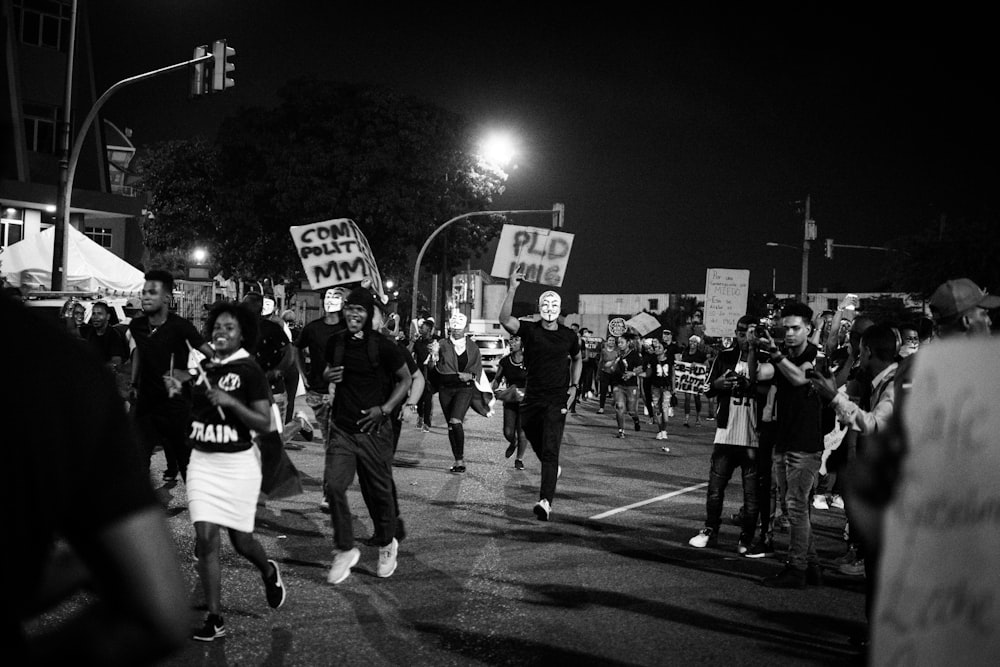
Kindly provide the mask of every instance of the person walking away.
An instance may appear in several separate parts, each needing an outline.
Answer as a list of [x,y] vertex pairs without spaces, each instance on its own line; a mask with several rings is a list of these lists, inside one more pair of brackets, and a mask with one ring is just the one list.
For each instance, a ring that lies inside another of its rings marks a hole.
[[[204,592],[208,611],[203,626],[192,635],[193,640],[208,642],[227,634],[221,607],[220,528],[226,528],[234,550],[257,568],[261,575],[268,605],[275,609],[283,606],[287,594],[277,562],[270,559],[253,534],[256,509],[262,480],[261,457],[253,442],[253,432],[264,433],[272,430],[271,396],[265,374],[251,356],[258,337],[258,316],[243,305],[220,301],[209,313],[206,324],[214,349],[212,360],[204,364],[204,375],[199,374],[193,388],[193,416],[189,438],[192,450],[187,482],[188,509],[196,532],[197,568]],[[163,377],[165,387],[170,394],[180,394],[185,380],[192,378],[185,367]]]
[[541,463],[541,480],[539,498],[532,511],[539,520],[549,521],[560,471],[559,454],[568,407],[574,398],[582,369],[582,361],[578,337],[558,320],[561,310],[561,297],[551,289],[542,293],[538,301],[540,320],[536,322],[523,322],[512,316],[513,301],[517,290],[524,277],[523,271],[519,269],[510,276],[508,291],[499,313],[499,322],[511,335],[518,334],[522,340],[526,372],[526,393],[520,409],[522,426],[529,443]]

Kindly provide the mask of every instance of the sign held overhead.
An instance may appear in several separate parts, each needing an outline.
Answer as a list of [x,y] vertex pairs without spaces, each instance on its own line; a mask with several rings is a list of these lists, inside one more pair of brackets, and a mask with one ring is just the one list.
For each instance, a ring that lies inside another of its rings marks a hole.
[[558,287],[562,285],[568,263],[574,236],[573,234],[541,228],[504,224],[501,234],[491,273],[495,277],[506,279],[521,265],[525,281]]

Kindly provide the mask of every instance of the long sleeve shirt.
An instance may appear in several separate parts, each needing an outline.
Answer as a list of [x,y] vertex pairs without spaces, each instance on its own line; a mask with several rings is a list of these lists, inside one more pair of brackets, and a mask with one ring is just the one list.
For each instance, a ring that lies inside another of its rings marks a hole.
[[897,367],[897,363],[892,363],[881,372],[872,380],[871,409],[866,411],[850,400],[846,394],[838,393],[830,403],[836,412],[841,423],[846,424],[866,435],[878,433],[885,430],[892,416],[895,391],[893,381]]

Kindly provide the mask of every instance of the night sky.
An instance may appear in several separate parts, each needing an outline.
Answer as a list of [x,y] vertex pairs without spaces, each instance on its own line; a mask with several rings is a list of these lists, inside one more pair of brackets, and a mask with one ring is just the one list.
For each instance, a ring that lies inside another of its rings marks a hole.
[[836,243],[882,246],[929,223],[943,210],[985,205],[996,191],[998,132],[993,103],[997,58],[985,16],[846,16],[809,14],[678,16],[665,9],[542,10],[536,5],[503,4],[476,11],[462,3],[447,11],[430,2],[401,13],[394,4],[366,3],[371,9],[344,11],[339,2],[162,0],[90,0],[98,93],[118,79],[189,58],[193,46],[226,37],[237,52],[236,88],[208,99],[188,100],[186,74],[174,74],[125,89],[106,107],[106,118],[132,128],[135,144],[214,133],[223,118],[242,106],[273,106],[282,83],[300,75],[385,85],[465,115],[479,126],[508,128],[519,137],[520,154],[497,208],[548,208],[557,200],[566,204],[566,231],[577,234],[564,288],[568,295],[581,292],[702,292],[707,267],[749,268],[753,289],[770,289],[774,268],[779,292],[799,291],[801,251],[764,247],[767,241],[802,246],[802,201],[810,194],[820,237],[811,256],[810,289],[865,291],[880,287],[880,252],[838,249],[833,261],[823,258],[822,239],[832,236]]

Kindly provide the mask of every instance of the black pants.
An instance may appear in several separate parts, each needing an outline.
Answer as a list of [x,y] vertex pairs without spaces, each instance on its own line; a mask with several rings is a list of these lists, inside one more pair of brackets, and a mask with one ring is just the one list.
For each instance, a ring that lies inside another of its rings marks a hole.
[[357,475],[362,494],[373,523],[373,542],[379,546],[388,545],[395,536],[396,520],[397,513],[393,496],[392,462],[393,454],[393,432],[390,424],[384,423],[372,434],[357,433],[353,434],[343,431],[331,423],[329,445],[326,453],[325,470],[326,493],[331,507],[331,519],[334,535],[334,545],[340,552],[354,548],[353,520],[347,496],[347,490]]
[[527,399],[520,405],[521,425],[528,441],[541,464],[540,499],[546,499],[552,504],[557,486],[559,453],[566,417],[565,411],[566,401]]
[[758,510],[757,491],[757,448],[720,444],[715,444],[711,459],[709,482],[706,505],[706,527],[713,529],[717,535],[721,524],[721,518],[724,502],[724,493],[733,473],[737,467],[741,469],[744,500],[746,510],[741,528],[740,541],[748,545],[752,538]]
[[177,474],[185,478],[191,450],[187,441],[192,418],[190,403],[176,397],[150,405],[139,404],[136,409],[135,420],[139,431],[141,444],[143,448],[143,459],[148,473],[150,461],[155,449],[158,445],[163,447],[167,465],[167,472]]

